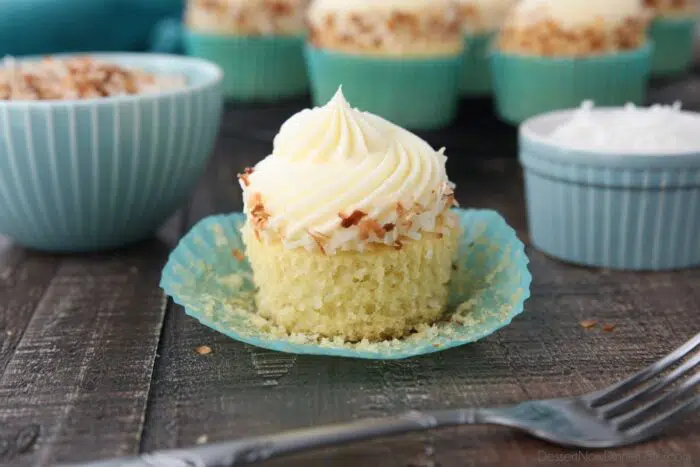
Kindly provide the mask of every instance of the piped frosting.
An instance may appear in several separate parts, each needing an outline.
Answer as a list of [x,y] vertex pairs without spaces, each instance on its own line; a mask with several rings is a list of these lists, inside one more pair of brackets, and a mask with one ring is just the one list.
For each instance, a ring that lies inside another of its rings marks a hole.
[[372,245],[381,244],[400,247],[403,241],[420,238],[423,233],[430,232],[439,234],[451,226],[447,211],[454,203],[453,187],[446,175],[444,150],[436,151],[427,143],[415,135],[375,115],[352,108],[340,90],[325,106],[299,112],[284,123],[274,141],[272,154],[240,176],[246,212],[259,238],[264,241],[282,241],[287,248],[305,248],[331,254],[340,250],[363,251]]

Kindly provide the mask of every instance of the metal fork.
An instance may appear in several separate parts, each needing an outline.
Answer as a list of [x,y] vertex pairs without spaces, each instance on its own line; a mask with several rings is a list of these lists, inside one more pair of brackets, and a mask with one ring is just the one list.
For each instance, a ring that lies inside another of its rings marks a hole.
[[[244,465],[295,452],[357,441],[451,426],[478,424],[493,424],[519,429],[535,437],[561,446],[594,449],[618,447],[642,442],[658,435],[686,415],[700,408],[700,397],[695,391],[700,381],[700,333],[665,357],[625,380],[599,391],[575,397],[523,402],[517,405],[497,408],[473,408],[427,412],[414,411],[398,416],[304,429],[266,436],[242,439],[186,449],[161,451],[130,458],[123,458],[87,464],[81,467],[212,467]],[[665,375],[661,373],[675,365],[679,365]]]

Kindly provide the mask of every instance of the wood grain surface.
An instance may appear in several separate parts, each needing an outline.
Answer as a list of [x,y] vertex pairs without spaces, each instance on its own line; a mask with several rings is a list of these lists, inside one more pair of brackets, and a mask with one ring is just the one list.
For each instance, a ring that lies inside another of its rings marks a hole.
[[[700,269],[665,273],[628,273],[569,266],[528,248],[534,281],[526,310],[509,327],[475,344],[404,361],[371,361],[288,355],[242,345],[199,324],[167,300],[158,287],[159,274],[174,241],[199,219],[210,214],[240,210],[241,200],[234,174],[263,158],[270,151],[269,143],[224,131],[203,181],[189,205],[174,217],[158,238],[127,250],[97,255],[57,256],[24,251],[4,239],[0,240],[0,465],[24,467],[90,460],[150,450],[191,445],[320,424],[397,413],[405,410],[508,404],[528,399],[572,395],[602,387],[656,360],[694,334],[700,326]],[[443,466],[620,465],[687,466],[700,464],[700,418],[694,417],[663,439],[637,447],[601,452],[564,451],[503,428],[467,427],[375,441],[298,455],[261,464],[265,466]],[[500,210],[527,243],[527,231],[521,172],[513,156],[482,159],[448,151],[450,176],[458,184],[457,198],[463,206]],[[579,323],[588,318],[615,325],[613,332],[583,328]],[[201,356],[194,349],[207,344],[213,352]]]

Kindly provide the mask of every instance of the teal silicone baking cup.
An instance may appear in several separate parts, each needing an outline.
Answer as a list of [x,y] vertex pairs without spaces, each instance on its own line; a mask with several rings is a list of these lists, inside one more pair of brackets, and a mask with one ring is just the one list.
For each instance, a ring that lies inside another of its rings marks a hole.
[[[526,200],[531,242],[536,248],[556,258],[580,265],[630,270],[672,270],[700,265],[700,150],[669,153],[618,153],[576,149],[548,142],[545,136],[571,117],[572,111],[556,111],[529,119],[520,126],[519,157],[525,172]],[[699,128],[700,115],[693,114]]]
[[314,105],[324,105],[336,92],[341,85],[346,98],[358,108],[381,116],[400,126],[411,129],[434,129],[448,125],[456,117],[459,94],[459,82],[462,63],[461,55],[452,57],[419,59],[410,58],[367,57],[320,49],[307,44],[306,53]]
[[490,33],[489,34],[473,35],[464,37],[465,47],[463,58],[463,65],[460,84],[460,91],[463,97],[482,97],[490,95],[492,91],[492,80],[489,57],[491,44],[494,34]]
[[513,124],[518,124],[530,117],[550,111],[577,107],[585,100],[593,100],[597,106],[619,106],[628,103],[643,104],[651,67],[652,44],[648,43],[636,50],[581,58],[558,58],[527,56],[493,51],[491,57],[496,110],[501,119]]
[[185,312],[205,325],[238,341],[260,347],[283,352],[369,359],[399,359],[436,352],[479,340],[508,325],[515,316],[522,312],[530,291],[531,278],[524,247],[513,230],[497,212],[482,210],[457,210],[463,233],[454,266],[450,286],[449,309],[443,320],[403,339],[371,343],[347,343],[326,339],[310,341],[297,335],[289,336],[272,332],[270,324],[257,315],[254,301],[255,289],[249,262],[238,254],[246,251],[239,231],[246,219],[243,214],[213,216],[200,221],[180,242],[171,255],[162,273],[161,286],[168,295],[185,308]]
[[216,35],[200,33],[187,30],[183,33],[186,52],[190,55],[206,59],[217,64],[224,72],[223,90],[226,98],[243,101],[272,101],[300,96],[308,92],[308,79],[303,56],[304,37],[261,36],[257,37]]
[[652,63],[652,74],[656,76],[667,76],[685,72],[692,65],[696,18],[658,18],[654,20],[650,28],[650,36],[654,43],[654,47]]

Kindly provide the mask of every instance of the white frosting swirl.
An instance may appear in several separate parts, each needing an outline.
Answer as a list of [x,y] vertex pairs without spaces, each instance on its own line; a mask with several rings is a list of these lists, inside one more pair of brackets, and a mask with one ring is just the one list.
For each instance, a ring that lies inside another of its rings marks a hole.
[[[364,250],[369,242],[395,245],[404,237],[418,239],[422,232],[442,232],[448,222],[443,214],[453,203],[453,186],[447,179],[443,150],[436,151],[420,138],[380,117],[351,108],[340,89],[326,106],[302,111],[285,122],[275,140],[273,153],[258,164],[251,174],[241,180],[248,217],[255,208],[253,199],[258,199],[264,207],[266,220],[258,235],[269,241],[281,240],[288,248],[302,247],[312,250],[320,248],[328,255],[338,250]],[[343,221],[356,212],[362,213],[353,221]]]

